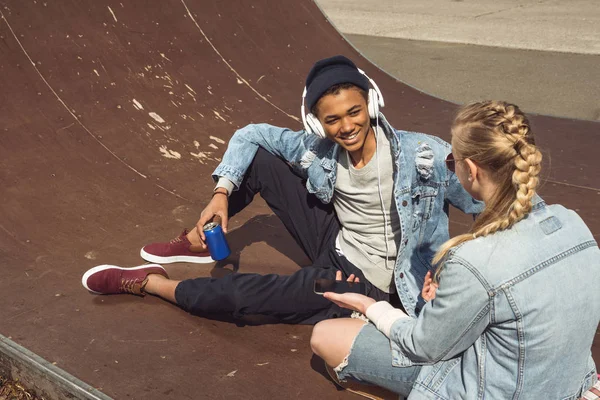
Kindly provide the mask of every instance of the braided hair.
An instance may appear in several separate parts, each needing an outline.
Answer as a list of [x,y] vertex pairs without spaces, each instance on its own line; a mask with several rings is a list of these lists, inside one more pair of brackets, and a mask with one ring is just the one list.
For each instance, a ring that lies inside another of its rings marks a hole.
[[453,145],[453,152],[462,159],[470,159],[489,172],[490,177],[495,181],[497,188],[491,199],[486,204],[485,210],[479,215],[469,232],[450,239],[440,247],[433,260],[434,265],[440,264],[434,277],[438,279],[443,266],[441,262],[445,260],[453,247],[470,240],[510,228],[516,223],[526,217],[532,208],[532,200],[539,182],[542,156],[535,143],[528,119],[516,105],[498,101],[485,101],[464,106],[459,111],[452,125]]

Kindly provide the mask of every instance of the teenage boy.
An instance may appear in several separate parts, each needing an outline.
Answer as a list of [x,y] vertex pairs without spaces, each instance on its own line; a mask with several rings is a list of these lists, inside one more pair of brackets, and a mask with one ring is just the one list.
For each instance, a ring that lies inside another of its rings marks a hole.
[[237,318],[252,315],[271,316],[282,322],[312,324],[327,318],[347,316],[349,312],[313,292],[314,282],[317,278],[335,279],[337,270],[346,278],[353,275],[366,284],[367,295],[377,300],[387,300],[396,292],[408,314],[414,317],[425,303],[420,292],[434,252],[448,237],[448,202],[467,213],[478,213],[482,207],[465,192],[455,175],[447,172],[444,159],[450,151],[450,145],[436,137],[393,129],[379,110],[384,101],[376,85],[346,57],[336,56],[316,62],[307,76],[302,108],[305,130],[297,132],[264,124],[250,125],[237,131],[231,139],[222,161],[212,175],[218,182],[211,201],[202,212],[196,228],[167,243],[155,243],[144,247],[141,252],[143,258],[154,263],[187,262],[211,262],[202,227],[216,216],[220,217],[225,232],[229,218],[244,209],[258,192],[311,260],[312,264],[289,276],[236,273],[218,279],[202,278],[179,281],[169,279],[166,271],[160,265],[145,265],[127,269],[114,266],[98,266],[85,273],[82,283],[87,289],[98,294],[127,293],[157,295],[194,314],[229,314]]

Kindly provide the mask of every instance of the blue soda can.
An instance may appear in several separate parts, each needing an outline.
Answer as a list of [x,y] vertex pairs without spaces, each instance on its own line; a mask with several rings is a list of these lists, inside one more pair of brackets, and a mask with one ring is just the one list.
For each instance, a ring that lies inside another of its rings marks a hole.
[[215,222],[211,222],[203,226],[203,230],[206,238],[206,243],[208,247],[211,258],[216,261],[222,260],[228,257],[231,252],[220,224]]

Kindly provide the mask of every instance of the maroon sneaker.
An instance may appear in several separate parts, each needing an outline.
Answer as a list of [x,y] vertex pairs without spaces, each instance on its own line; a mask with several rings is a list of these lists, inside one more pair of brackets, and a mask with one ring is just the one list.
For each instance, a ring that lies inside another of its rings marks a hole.
[[140,254],[143,259],[150,262],[163,264],[179,262],[200,263],[210,263],[214,262],[209,253],[208,249],[197,251],[190,250],[192,245],[187,238],[188,230],[185,229],[180,236],[166,243],[153,243],[145,246],[141,249]]
[[147,276],[151,274],[160,274],[168,279],[168,275],[164,268],[159,265],[153,264],[148,264],[132,268],[123,268],[111,265],[103,265],[97,266],[87,271],[82,278],[82,283],[85,288],[91,292],[97,294],[116,294],[129,293],[144,296],[143,283]]

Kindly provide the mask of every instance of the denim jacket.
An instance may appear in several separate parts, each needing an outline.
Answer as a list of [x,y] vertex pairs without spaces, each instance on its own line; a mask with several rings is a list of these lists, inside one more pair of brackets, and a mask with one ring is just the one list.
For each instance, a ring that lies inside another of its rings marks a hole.
[[510,229],[463,243],[453,250],[442,272],[436,298],[424,307],[418,319],[406,318],[396,320],[391,327],[392,360],[394,366],[424,365],[408,399],[578,399],[597,379],[591,348],[600,318],[600,251],[592,234],[577,214],[558,205],[548,206],[536,195],[532,212]]
[[[431,261],[437,248],[448,239],[448,202],[466,213],[475,214],[481,212],[482,204],[473,199],[461,186],[456,176],[448,171],[445,165],[445,158],[451,149],[449,144],[436,137],[418,133],[397,130],[390,126],[381,113],[378,122],[390,142],[394,163],[393,174],[395,205],[399,215],[402,241],[399,245],[394,272],[395,283],[401,302],[410,316],[415,317],[425,303],[420,294],[426,272],[432,268]],[[221,162],[213,173],[213,178],[226,177],[238,188],[259,147],[283,159],[305,178],[308,191],[314,194],[324,203],[329,203],[334,195],[337,162],[340,146],[332,141],[301,131],[294,131],[265,124],[247,126],[237,131],[231,139]]]

